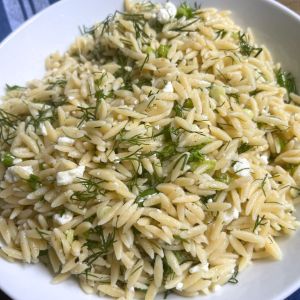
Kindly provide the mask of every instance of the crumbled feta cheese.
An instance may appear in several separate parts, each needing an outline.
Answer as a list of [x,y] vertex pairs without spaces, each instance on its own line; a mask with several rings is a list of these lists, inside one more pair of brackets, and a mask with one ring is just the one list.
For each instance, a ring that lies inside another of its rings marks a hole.
[[213,285],[213,288],[212,288],[214,292],[216,292],[220,290],[221,289],[221,285],[217,284]]
[[268,155],[265,154],[260,156],[261,161],[265,164],[268,164],[269,161],[267,160],[269,159]]
[[134,287],[130,287],[129,290],[130,292],[134,292],[135,290],[135,288]]
[[21,177],[24,179],[28,179],[31,174],[33,174],[33,170],[32,166],[12,166],[7,169],[5,174],[4,176],[5,180],[11,183],[16,182],[20,177],[18,173],[20,172],[24,174],[25,176]]
[[69,222],[73,219],[73,215],[72,212],[67,211],[61,215],[59,214],[55,214],[53,217],[53,219],[57,224],[62,225],[63,225]]
[[226,224],[227,224],[231,223],[234,219],[238,219],[239,215],[239,211],[235,208],[233,208],[230,212],[224,213],[224,217],[223,219],[225,223]]
[[9,167],[6,171],[4,178],[7,182],[12,183],[17,181],[18,179],[18,177],[14,174],[13,169],[13,167]]
[[132,71],[132,67],[130,66],[125,66],[125,68],[124,68],[127,72],[131,72]]
[[171,18],[167,9],[163,8],[160,8],[157,13],[157,19],[159,23],[164,24],[165,24],[169,22]]
[[202,120],[207,121],[208,121],[208,116],[204,114],[202,114]]
[[154,128],[158,130],[160,129],[160,125],[155,125]]
[[44,124],[45,123],[41,123],[39,126],[40,133],[44,136],[47,136],[48,135],[47,130]]
[[164,7],[165,7],[165,8],[169,14],[169,15],[171,19],[175,18],[176,14],[177,14],[177,10],[176,6],[172,3],[171,2],[167,2]]
[[209,263],[205,263],[205,264],[193,266],[193,267],[189,269],[189,272],[192,273],[196,273],[202,271],[203,271],[207,272],[209,269]]
[[207,201],[207,203],[212,203],[213,201],[212,197],[211,199],[210,197]]
[[57,144],[64,145],[73,145],[75,141],[74,139],[64,136],[63,137],[59,137],[57,141],[59,143]]
[[182,291],[183,287],[183,283],[181,282],[180,282],[176,284],[176,290],[181,291]]
[[249,176],[251,172],[250,168],[250,164],[248,160],[245,158],[239,158],[237,162],[233,165],[233,169],[235,173],[239,176],[243,177],[245,176]]
[[84,173],[85,168],[84,166],[80,166],[78,167],[70,170],[58,172],[56,176],[57,185],[61,186],[62,185],[67,185],[73,183],[74,179],[78,177],[82,177]]
[[172,93],[174,92],[173,86],[171,82],[166,82],[168,83],[164,86],[163,91],[163,92],[167,92]]
[[162,24],[166,24],[167,23],[171,20],[174,19],[177,13],[177,9],[175,5],[173,3],[169,2],[167,2],[164,6],[159,9],[156,16],[158,21]]

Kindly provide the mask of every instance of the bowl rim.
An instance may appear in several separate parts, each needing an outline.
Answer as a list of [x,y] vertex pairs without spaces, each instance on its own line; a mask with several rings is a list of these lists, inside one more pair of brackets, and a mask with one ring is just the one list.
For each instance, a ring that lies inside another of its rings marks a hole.
[[[54,3],[43,9],[34,15],[32,16],[16,29],[13,31],[0,42],[0,50],[16,36],[23,33],[21,32],[24,30],[38,19],[42,18],[51,11],[58,8],[60,6],[64,6],[68,2],[75,1],[73,0],[62,0]],[[299,14],[283,4],[275,0],[260,0],[260,1],[272,6],[276,7],[276,9],[283,11],[287,15],[292,18],[299,23],[300,28],[300,14]],[[276,296],[273,300],[281,300],[292,295],[295,291],[300,290],[300,276],[298,281],[297,279],[292,283],[287,286],[281,293]],[[6,290],[5,287],[0,287],[2,291],[13,299],[14,294],[10,290]],[[202,0],[195,0],[196,2]]]

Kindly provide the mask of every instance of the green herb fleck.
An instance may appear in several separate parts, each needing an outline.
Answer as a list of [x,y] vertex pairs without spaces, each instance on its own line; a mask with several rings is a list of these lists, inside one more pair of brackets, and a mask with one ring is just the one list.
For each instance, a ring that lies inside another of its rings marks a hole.
[[186,2],[184,2],[178,7],[177,11],[176,18],[186,17],[186,19],[189,19],[194,17],[195,15],[194,9],[189,6]]
[[237,278],[236,278],[239,272],[238,266],[236,266],[234,270],[234,272],[230,279],[229,278],[228,283],[237,284],[238,282]]
[[238,149],[238,154],[241,154],[248,151],[254,147],[253,145],[249,145],[248,143],[243,143],[238,147],[237,151]]
[[157,57],[162,58],[167,58],[168,53],[171,46],[167,45],[160,45],[158,49],[157,50]]
[[33,174],[30,174],[29,179],[27,179],[27,182],[30,187],[32,190],[36,190],[41,186],[41,182],[39,177]]
[[11,153],[6,153],[8,152],[4,153],[3,153],[1,157],[1,162],[5,167],[9,167],[12,166],[15,158]]
[[241,34],[241,32],[239,32],[238,35],[240,47],[240,51],[243,56],[247,56],[248,57],[252,55],[254,55],[254,57],[256,57],[261,53],[263,49],[261,48],[255,47],[249,44],[248,40],[245,33]]
[[267,224],[264,214],[261,218],[259,215],[258,215],[255,222],[252,232],[255,232],[258,227],[262,225],[262,226]]
[[297,90],[294,76],[289,72],[284,71],[281,69],[280,69],[275,72],[276,78],[278,85],[286,89],[286,90],[289,96],[290,93],[297,93]]

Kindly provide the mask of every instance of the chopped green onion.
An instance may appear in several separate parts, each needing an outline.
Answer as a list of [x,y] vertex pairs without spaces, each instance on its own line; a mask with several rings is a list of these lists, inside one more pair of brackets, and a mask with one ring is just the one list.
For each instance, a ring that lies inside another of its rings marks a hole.
[[168,53],[171,46],[167,45],[160,45],[158,49],[157,50],[157,56],[161,58],[167,58]]
[[5,167],[9,167],[12,166],[15,158],[12,154],[8,153],[4,153],[1,157],[1,162]]
[[194,10],[185,2],[183,3],[178,7],[177,11],[176,18],[186,17],[186,19],[188,19],[193,18],[195,14],[194,15]]
[[27,181],[32,190],[35,190],[39,188],[41,184],[41,182],[38,176],[34,175],[35,174],[30,174],[30,176],[28,180]]

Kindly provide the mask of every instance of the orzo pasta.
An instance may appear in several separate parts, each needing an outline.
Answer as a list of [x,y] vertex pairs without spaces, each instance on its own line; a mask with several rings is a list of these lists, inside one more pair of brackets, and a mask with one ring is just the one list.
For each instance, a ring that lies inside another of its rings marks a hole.
[[228,11],[219,11],[213,8],[190,7],[186,2],[176,8],[170,1],[164,4],[125,2],[126,12],[117,12],[90,28],[83,27],[82,33],[64,54],[54,53],[46,61],[46,73],[43,79],[29,81],[25,87],[8,85],[0,111],[1,164],[0,218],[1,257],[13,261],[27,263],[44,262],[55,274],[54,283],[60,282],[74,275],[86,293],[95,293],[121,299],[154,299],[158,293],[174,293],[184,296],[207,294],[224,284],[237,282],[237,274],[256,259],[281,259],[282,255],[276,237],[293,233],[299,224],[294,215],[294,204],[299,200],[300,166],[300,101],[292,75],[273,62],[269,50],[256,44],[251,30],[244,31],[233,22]]

